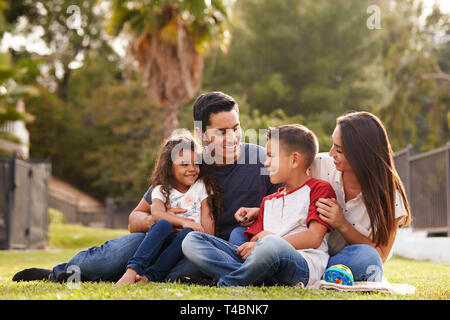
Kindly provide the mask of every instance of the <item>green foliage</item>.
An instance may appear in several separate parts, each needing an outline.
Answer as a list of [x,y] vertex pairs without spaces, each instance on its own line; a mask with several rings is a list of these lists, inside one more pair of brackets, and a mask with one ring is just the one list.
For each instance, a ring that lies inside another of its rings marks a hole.
[[49,208],[48,211],[49,221],[50,225],[54,225],[65,224],[66,222],[66,218],[62,212],[58,210],[53,208]]
[[220,39],[226,38],[227,22],[230,13],[222,0],[212,0],[209,5],[203,0],[169,0],[149,1],[143,0],[139,1],[129,0],[104,0],[111,4],[112,15],[108,20],[108,32],[114,35],[118,35],[128,23],[131,32],[136,35],[140,36],[146,33],[161,32],[162,36],[167,35],[166,40],[176,42],[176,30],[173,26],[174,21],[180,22],[188,28],[190,35],[194,41],[198,50],[203,52],[209,47],[211,43],[216,42]]
[[[448,49],[450,41],[440,41],[438,46],[432,42],[437,34],[448,28],[448,16],[435,9],[424,27],[419,26],[419,16],[423,13],[416,0],[398,0],[386,2],[381,8],[381,30],[370,30],[365,26],[369,16],[365,11],[372,1],[350,0],[341,1],[313,0],[276,1],[266,0],[239,0],[234,9],[238,19],[232,27],[233,41],[227,54],[216,52],[209,55],[205,64],[204,91],[221,90],[245,100],[250,120],[248,125],[243,120],[243,126],[255,125],[272,125],[279,122],[279,112],[273,110],[282,109],[286,115],[285,121],[303,120],[305,125],[315,130],[321,142],[321,150],[325,151],[329,145],[329,137],[334,129],[336,117],[349,110],[365,110],[377,114],[386,125],[394,150],[399,150],[412,142],[418,150],[425,151],[445,144],[450,139],[448,117],[441,117],[448,113],[450,81],[434,77],[439,73],[438,61],[443,71],[448,69]],[[304,118],[297,119],[298,114]]]

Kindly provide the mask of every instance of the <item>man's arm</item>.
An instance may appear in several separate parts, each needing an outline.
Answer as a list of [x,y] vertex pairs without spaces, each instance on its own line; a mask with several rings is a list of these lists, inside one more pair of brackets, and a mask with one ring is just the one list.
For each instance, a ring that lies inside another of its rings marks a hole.
[[155,221],[154,220],[151,214],[151,207],[149,203],[143,197],[136,208],[131,212],[129,216],[129,220],[128,229],[130,233],[144,233],[148,231]]

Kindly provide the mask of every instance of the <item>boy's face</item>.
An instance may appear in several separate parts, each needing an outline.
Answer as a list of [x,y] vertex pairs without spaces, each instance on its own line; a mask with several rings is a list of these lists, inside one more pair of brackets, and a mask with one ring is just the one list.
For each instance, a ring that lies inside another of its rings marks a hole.
[[230,111],[225,111],[210,115],[210,125],[206,126],[206,131],[202,135],[203,140],[208,144],[208,148],[215,160],[215,165],[227,164],[231,164],[236,161],[241,151],[240,148],[240,142],[242,134],[241,131],[238,110],[235,108]]
[[277,140],[279,139],[269,139],[266,145],[266,161],[263,165],[268,169],[269,173],[270,180],[272,184],[285,183],[289,178],[292,175],[291,168],[292,159],[290,154],[288,154],[283,146],[284,145]]

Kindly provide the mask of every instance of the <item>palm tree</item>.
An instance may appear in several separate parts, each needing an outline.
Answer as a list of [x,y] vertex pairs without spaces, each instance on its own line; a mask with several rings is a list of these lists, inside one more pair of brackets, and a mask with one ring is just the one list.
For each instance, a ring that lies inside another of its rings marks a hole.
[[222,49],[226,47],[229,41],[228,21],[229,13],[222,0],[110,0],[112,7],[112,14],[108,20],[108,31],[116,36],[122,33],[129,35],[131,40],[128,48],[132,58],[138,62],[139,69],[142,73],[150,98],[155,104],[164,106],[165,111],[164,134],[168,137],[178,126],[178,109],[180,103],[185,103],[192,99],[201,87],[203,67],[203,54],[214,44],[218,44]]

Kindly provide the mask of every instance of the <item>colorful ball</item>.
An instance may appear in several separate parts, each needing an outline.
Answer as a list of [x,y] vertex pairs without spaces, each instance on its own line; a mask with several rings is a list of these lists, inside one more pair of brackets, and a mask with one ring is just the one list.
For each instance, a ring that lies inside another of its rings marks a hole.
[[354,284],[354,280],[353,275],[351,271],[347,266],[341,264],[335,265],[334,265],[325,270],[324,279],[327,282],[345,285],[352,285]]

